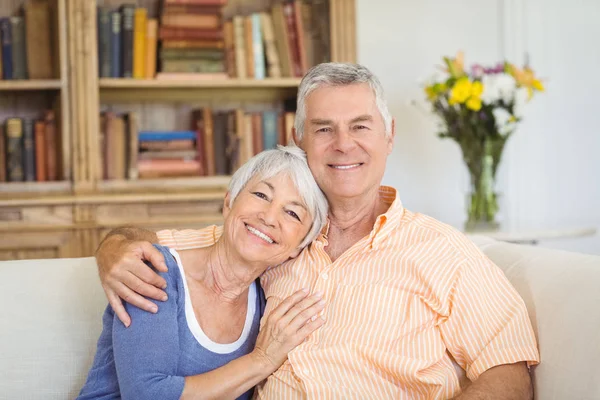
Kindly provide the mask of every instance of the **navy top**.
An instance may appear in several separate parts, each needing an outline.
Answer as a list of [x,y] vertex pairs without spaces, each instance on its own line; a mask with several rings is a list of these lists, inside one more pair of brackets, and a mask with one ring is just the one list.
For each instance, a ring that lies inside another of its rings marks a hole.
[[[97,351],[86,382],[77,399],[180,399],[184,386],[184,377],[209,372],[251,352],[254,348],[265,303],[264,294],[257,281],[250,286],[247,316],[242,334],[236,342],[228,344],[219,344],[211,341],[201,329],[195,317],[187,288],[187,284],[177,252],[162,246],[155,245],[164,256],[168,269],[167,273],[158,272],[166,280],[168,300],[164,302],[152,301],[160,307],[156,314],[148,313],[125,302],[125,307],[132,320],[131,326],[126,329],[108,305],[103,316],[103,329],[97,344]],[[242,395],[239,399],[251,399],[251,390]]]

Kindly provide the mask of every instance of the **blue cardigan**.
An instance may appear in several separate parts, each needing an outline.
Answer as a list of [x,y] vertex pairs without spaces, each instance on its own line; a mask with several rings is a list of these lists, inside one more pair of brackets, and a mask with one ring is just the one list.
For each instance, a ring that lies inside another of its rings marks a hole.
[[[258,334],[260,319],[264,311],[265,303],[264,294],[257,280],[250,289],[247,317],[243,333],[237,342],[230,344],[216,344],[205,336],[196,320],[187,291],[187,285],[177,261],[178,254],[165,247],[156,245],[164,256],[169,272],[160,274],[167,282],[167,302],[154,301],[159,307],[158,314],[151,314],[126,303],[125,307],[132,320],[131,327],[125,328],[108,305],[103,316],[103,330],[97,344],[97,352],[86,382],[77,399],[180,399],[184,386],[184,377],[208,372],[252,351]],[[239,399],[251,399],[251,390],[242,395]]]

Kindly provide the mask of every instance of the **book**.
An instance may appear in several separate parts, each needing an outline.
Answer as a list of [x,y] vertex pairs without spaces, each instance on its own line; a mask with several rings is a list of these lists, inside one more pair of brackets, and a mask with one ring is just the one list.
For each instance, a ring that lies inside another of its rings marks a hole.
[[147,9],[137,7],[134,12],[134,26],[133,49],[133,78],[140,79],[145,78],[146,54],[147,17]]
[[110,42],[110,49],[111,57],[110,55],[111,65],[110,76],[113,78],[118,78],[122,77],[122,65],[123,67],[122,55],[121,14],[119,11],[111,11],[110,14],[111,27]]
[[221,28],[221,20],[220,15],[216,14],[161,14],[161,25],[170,28],[183,28],[203,30],[215,30]]
[[171,177],[192,176],[199,176],[201,172],[201,168],[200,163],[196,160],[166,160],[157,159],[153,160],[139,160],[138,163],[139,179]]
[[3,79],[8,80],[13,79],[13,72],[12,49],[12,27],[9,18],[0,18],[0,37],[2,48],[2,52],[1,56],[3,61]]
[[225,68],[224,61],[220,60],[217,61],[213,60],[195,59],[191,60],[181,59],[163,59],[161,62],[162,72],[167,73],[225,73]]
[[177,27],[176,28],[161,26],[159,29],[159,39],[164,40],[223,40],[223,31],[219,29],[211,30],[205,30],[181,28]]
[[260,15],[261,20],[262,36],[264,41],[265,55],[268,77],[277,78],[281,77],[281,70],[279,56],[275,38],[273,22],[271,15],[263,11]]
[[36,176],[35,173],[36,169],[35,160],[35,145],[34,122],[32,119],[28,118],[22,120],[23,128],[23,172],[25,181],[32,182],[36,180]]
[[10,182],[18,182],[24,180],[23,159],[23,131],[22,120],[18,118],[10,118],[6,120],[5,128],[6,138],[6,166],[7,180]]
[[302,8],[302,0],[294,0],[293,4],[294,14],[294,25],[296,37],[296,42],[298,54],[298,60],[301,70],[301,77],[307,72],[308,68],[306,50],[305,35],[305,31],[303,23]]
[[47,0],[30,0],[24,3],[26,55],[28,74],[28,79],[51,79],[55,77],[53,69],[54,65],[51,42],[52,35],[50,6]]
[[100,77],[111,77],[111,15],[110,10],[106,7],[98,7],[97,14],[98,55],[98,69]]
[[262,113],[252,113],[252,124],[253,146],[253,153],[258,154],[264,150],[263,134],[262,123]]
[[231,77],[236,77],[236,68],[234,38],[234,31],[233,22],[230,20],[225,22],[223,28],[224,32],[225,54],[226,66],[227,74]]
[[46,172],[47,180],[52,181],[58,180],[58,147],[59,141],[57,127],[56,125],[55,112],[51,110],[47,110],[44,114],[46,151]]
[[162,48],[160,51],[160,60],[171,59],[179,60],[192,59],[190,60],[199,59],[208,60],[223,61],[225,58],[225,54],[223,50],[217,49],[184,49]]
[[244,31],[243,37],[244,39],[245,57],[247,77],[253,79],[255,78],[255,74],[254,51],[253,46],[252,23],[252,17],[247,15],[244,19]]
[[248,77],[248,73],[246,65],[246,48],[245,39],[244,18],[241,16],[234,16],[232,21],[233,25],[234,33],[234,45],[235,57],[236,77],[243,79]]
[[213,127],[214,131],[213,140],[214,155],[215,175],[228,175],[228,163],[226,150],[227,150],[227,112],[218,111],[213,114]]
[[262,121],[263,143],[263,147],[265,150],[272,149],[276,147],[278,143],[277,118],[277,111],[264,111],[262,114]]
[[226,151],[225,151],[227,163],[227,174],[231,175],[236,171],[239,166],[240,154],[240,146],[241,142],[240,138],[237,134],[236,119],[236,112],[232,110],[226,113]]
[[139,131],[138,137],[140,142],[157,141],[187,140],[195,140],[196,135],[196,131],[169,131],[165,132],[157,131]]
[[157,60],[157,49],[158,27],[158,23],[157,19],[152,18],[147,21],[146,49],[146,54],[145,77],[149,79],[154,78],[156,74]]
[[126,145],[127,141],[125,119],[121,116],[117,116],[111,113],[107,113],[107,129],[106,133],[107,147],[107,179],[125,179],[126,175],[126,156],[127,158]]
[[34,127],[35,145],[35,153],[36,175],[36,180],[39,182],[46,181],[46,173],[47,169],[46,160],[46,130],[45,123],[43,120],[35,121]]
[[187,150],[191,150],[195,149],[195,145],[193,140],[172,140],[170,141],[151,141],[139,142],[139,146],[140,150],[157,151]]
[[197,159],[198,152],[195,150],[165,150],[163,151],[146,151],[138,153],[138,160],[166,159],[173,160],[179,159],[190,160]]
[[227,0],[164,0],[164,6],[177,5],[187,5],[208,6],[224,6],[227,4]]
[[7,178],[6,173],[6,140],[7,140],[4,127],[3,125],[0,125],[0,182],[6,182]]
[[161,48],[165,49],[172,48],[193,48],[216,49],[224,49],[224,40],[216,40],[162,40],[161,44]]
[[188,14],[186,15],[195,14],[204,14],[202,15],[211,14],[222,14],[223,7],[219,5],[202,5],[186,4],[164,4],[162,10],[162,15],[175,15]]
[[194,109],[191,116],[192,118],[191,124],[196,133],[196,137],[195,141],[196,145],[196,153],[195,151],[196,158],[199,162],[201,167],[201,174],[206,176],[207,170],[205,142],[205,130],[203,116],[203,109]]
[[225,73],[161,73],[156,74],[156,80],[181,81],[189,81],[194,80],[203,81],[207,81],[224,80],[230,77]]
[[133,78],[134,38],[134,17],[136,6],[132,4],[126,4],[121,6],[121,43],[122,77],[127,78]]
[[204,123],[204,145],[206,161],[206,175],[211,176],[215,175],[215,162],[214,137],[215,133],[214,128],[212,110],[209,108],[203,108],[203,114],[202,118]]
[[263,79],[266,77],[265,58],[265,54],[263,44],[262,30],[261,23],[261,19],[260,14],[254,12],[251,16],[252,26],[252,48],[254,64],[254,75],[255,79]]
[[24,18],[22,17],[12,17],[10,18],[12,34],[12,59],[13,79],[28,79],[27,55],[26,44],[26,38]]
[[286,28],[285,17],[283,13],[283,7],[281,3],[276,3],[271,10],[271,14],[273,23],[274,33],[276,39],[275,43],[277,47],[281,68],[281,76],[290,77],[294,76],[292,68],[291,50],[290,50],[288,34]]
[[291,67],[293,75],[291,76],[302,77],[302,69],[296,24],[295,11],[294,6],[292,2],[285,2],[283,5],[284,25],[287,32],[287,36],[291,58]]
[[138,172],[137,167],[139,148],[139,133],[138,135],[139,125],[137,115],[134,113],[128,113],[125,117],[127,128],[127,142],[128,140],[127,149],[128,156],[127,159],[127,179],[138,179]]

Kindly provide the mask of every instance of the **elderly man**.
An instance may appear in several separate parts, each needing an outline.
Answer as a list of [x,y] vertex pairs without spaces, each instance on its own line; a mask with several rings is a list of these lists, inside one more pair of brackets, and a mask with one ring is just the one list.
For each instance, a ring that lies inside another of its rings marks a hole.
[[[266,272],[260,280],[268,300],[265,315],[296,290],[303,287],[322,292],[327,303],[324,313],[326,324],[289,355],[288,361],[256,389],[256,397],[278,399],[326,398],[485,399],[528,399],[533,395],[527,367],[540,361],[532,328],[523,302],[499,269],[458,231],[429,217],[404,209],[394,188],[380,186],[388,156],[392,151],[395,127],[383,97],[382,85],[369,70],[360,65],[328,63],[313,67],[303,79],[299,89],[294,135],[296,143],[306,152],[310,170],[329,201],[330,211],[328,224],[315,242],[296,258]],[[148,259],[158,266],[163,261],[148,242],[158,242],[177,248],[202,246],[218,240],[218,231],[163,231],[158,234],[134,228],[113,232],[100,246],[97,257],[104,288],[114,309],[124,323],[130,324],[119,297],[149,311],[156,311],[156,306],[138,294],[160,300],[163,292],[157,288],[164,284],[140,259]],[[472,384],[462,392],[454,362],[464,369]]]

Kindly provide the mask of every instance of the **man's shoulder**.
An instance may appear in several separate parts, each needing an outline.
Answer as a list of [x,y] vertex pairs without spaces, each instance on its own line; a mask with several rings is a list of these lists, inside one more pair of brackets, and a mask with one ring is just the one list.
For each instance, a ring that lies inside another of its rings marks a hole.
[[173,248],[177,250],[205,247],[215,244],[222,233],[222,226],[213,225],[200,229],[184,229],[180,230],[174,229],[169,229],[158,231],[157,234],[159,244]]

